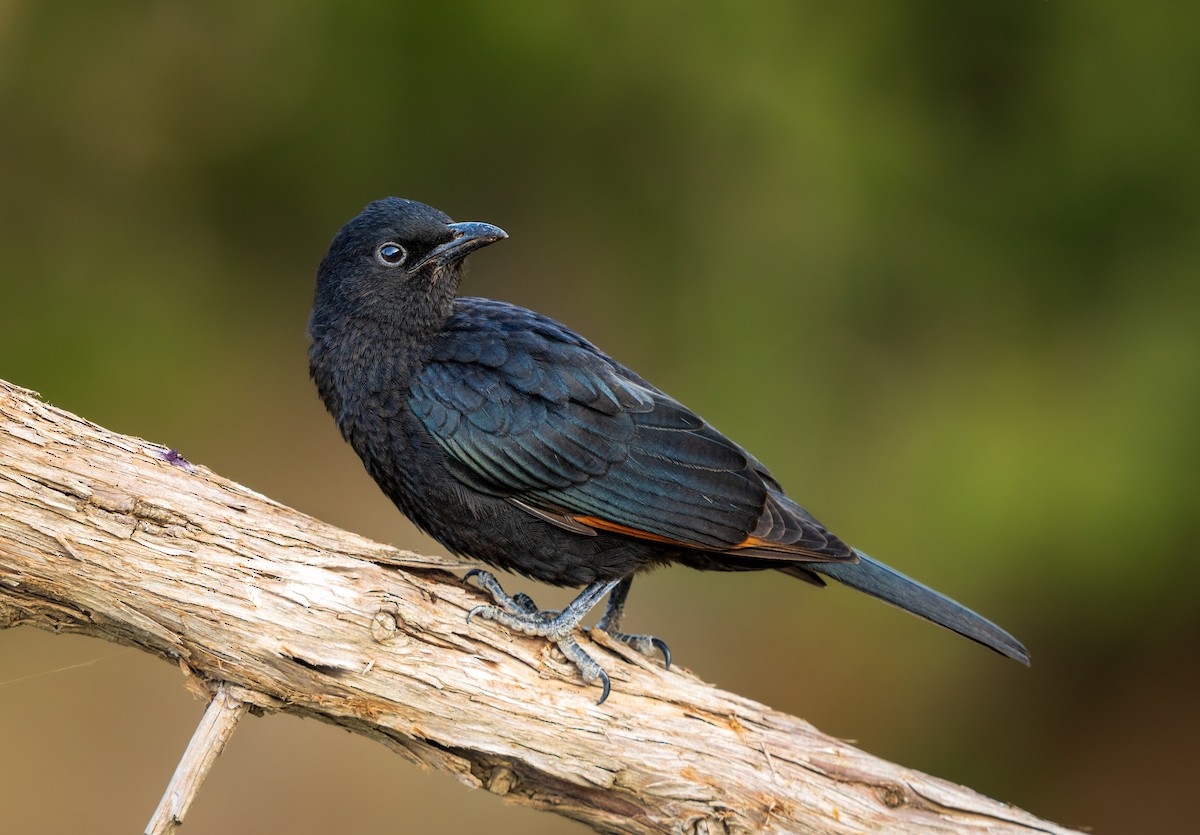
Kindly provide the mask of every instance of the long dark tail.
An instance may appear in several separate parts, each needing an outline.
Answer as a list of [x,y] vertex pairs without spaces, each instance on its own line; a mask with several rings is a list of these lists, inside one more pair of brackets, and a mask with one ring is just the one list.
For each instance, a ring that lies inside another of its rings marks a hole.
[[860,561],[856,563],[805,563],[804,568],[832,578],[842,583],[956,632],[1027,666],[1031,663],[1029,653],[1019,641],[1003,629],[951,599],[873,559],[858,550]]

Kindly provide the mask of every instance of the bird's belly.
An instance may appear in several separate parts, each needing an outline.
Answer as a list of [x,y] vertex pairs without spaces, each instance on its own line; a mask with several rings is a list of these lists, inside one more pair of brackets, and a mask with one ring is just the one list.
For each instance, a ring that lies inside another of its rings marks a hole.
[[555,585],[580,586],[599,580],[616,579],[669,562],[678,557],[677,549],[616,534],[600,532],[595,537],[577,534],[540,520],[499,497],[483,494],[461,485],[443,466],[439,452],[413,450],[405,457],[407,466],[367,467],[384,492],[409,519],[452,552]]
[[406,513],[424,530],[455,553],[481,560],[495,567],[520,573],[550,584],[580,586],[599,580],[617,579],[670,561],[674,556],[673,549],[615,534],[599,533],[593,537],[570,532],[536,518],[500,498],[450,490],[435,503]]

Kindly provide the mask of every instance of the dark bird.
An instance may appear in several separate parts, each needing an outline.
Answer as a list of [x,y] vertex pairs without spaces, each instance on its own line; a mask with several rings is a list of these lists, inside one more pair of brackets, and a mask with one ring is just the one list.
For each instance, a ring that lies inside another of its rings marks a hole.
[[456,296],[467,254],[508,236],[493,224],[454,221],[441,211],[414,201],[391,198],[373,202],[339,231],[319,267],[310,325],[310,370],[322,400],[380,488],[413,522],[452,551],[553,584],[585,588],[562,612],[541,612],[527,595],[508,596],[489,572],[470,572],[495,601],[470,613],[555,642],[588,682],[602,681],[602,703],[609,693],[609,676],[571,637],[582,617],[607,594],[610,600],[599,627],[642,653],[671,655],[659,639],[618,631],[633,575],[672,562],[703,570],[738,571],[772,569],[823,587],[823,575],[912,612],[1028,665],[1028,651],[1010,634],[961,605],[846,545],[787,495],[765,466],[703,419],[563,325],[538,313],[501,301]]

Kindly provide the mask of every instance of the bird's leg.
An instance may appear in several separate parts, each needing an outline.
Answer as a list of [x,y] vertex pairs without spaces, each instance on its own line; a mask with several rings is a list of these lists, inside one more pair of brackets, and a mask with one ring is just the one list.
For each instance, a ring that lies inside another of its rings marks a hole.
[[464,579],[474,577],[485,591],[491,594],[497,605],[478,605],[467,614],[468,624],[474,615],[493,620],[512,630],[531,636],[543,637],[555,643],[566,658],[575,665],[582,678],[589,683],[600,680],[603,690],[597,704],[603,703],[610,691],[609,677],[595,660],[590,657],[576,642],[572,633],[587,612],[617,585],[619,581],[598,581],[588,585],[563,611],[540,611],[528,596],[520,594],[510,597],[490,573],[477,569],[468,573]]
[[632,576],[627,576],[612,590],[604,616],[596,626],[607,633],[610,637],[623,643],[646,656],[652,656],[657,652],[663,655],[666,670],[671,666],[671,653],[665,642],[658,638],[646,635],[625,633],[618,630],[623,613],[626,600],[632,584]]
[[632,583],[632,575],[621,580],[610,594],[605,614],[597,624],[597,627],[611,634],[617,631],[624,612],[624,608]]

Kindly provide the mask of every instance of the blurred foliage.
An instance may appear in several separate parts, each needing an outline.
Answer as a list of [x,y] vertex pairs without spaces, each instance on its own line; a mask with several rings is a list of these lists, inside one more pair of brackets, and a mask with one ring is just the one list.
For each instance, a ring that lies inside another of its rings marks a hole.
[[[191,458],[326,519],[399,544],[429,547],[378,494],[325,417],[306,377],[304,329],[315,265],[336,228],[370,199],[394,193],[507,228],[513,239],[476,257],[467,291],[514,300],[561,318],[698,410],[765,460],[799,500],[848,540],[993,615],[1030,645],[1035,665],[1028,673],[875,604],[766,577],[714,577],[673,569],[640,581],[630,613],[703,677],[811,719],[884,755],[965,783],[1066,823],[1163,833],[1191,822],[1185,742],[1200,737],[1190,686],[1200,651],[1195,548],[1200,452],[1200,50],[1200,7],[1096,2],[837,4],[773,0],[751,4],[291,2],[7,2],[0,6],[0,374],[102,424],[176,446]],[[0,804],[15,831],[125,831],[144,822],[199,709],[182,696],[175,673],[146,659],[108,709],[155,722],[130,696],[150,675],[173,705],[159,763],[97,744],[97,756],[139,769],[136,780],[96,766],[64,774],[60,757],[85,757],[89,742],[48,733],[105,697],[96,670],[4,684],[59,652],[100,658],[109,648],[15,631],[0,636],[0,714],[34,732],[0,782]],[[431,828],[566,832],[568,822],[499,807],[494,799],[362,752],[322,729],[270,719],[276,737],[239,761],[240,737],[216,770],[245,775],[201,794],[196,831],[248,832],[253,815],[329,789],[330,774],[278,772],[307,757],[368,769],[385,796],[361,824],[400,814]],[[365,802],[332,791],[324,812],[300,805],[291,832],[346,828]],[[120,813],[102,800],[54,819],[44,800],[88,780],[96,797],[131,797]],[[267,772],[298,789],[265,796],[244,789]],[[1156,762],[1153,777],[1131,778],[1122,761]],[[54,711],[62,690],[78,689],[82,703]]]

